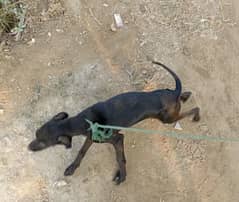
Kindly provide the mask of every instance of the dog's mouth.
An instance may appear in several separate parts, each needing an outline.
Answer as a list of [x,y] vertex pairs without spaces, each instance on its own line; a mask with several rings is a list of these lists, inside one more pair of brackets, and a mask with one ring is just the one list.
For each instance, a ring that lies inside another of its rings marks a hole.
[[58,139],[58,144],[64,145],[66,149],[68,149],[72,147],[72,137],[64,136],[59,136]]
[[39,151],[44,149],[48,147],[44,142],[36,140],[34,140],[28,145],[28,149],[31,151]]
[[[31,151],[38,151],[48,148],[50,146],[54,146],[52,145],[50,145],[42,141],[40,141],[36,139],[34,140],[28,145],[28,149]],[[66,149],[70,149],[72,146],[72,142],[71,137],[63,136],[59,138],[58,137],[58,142],[55,144],[54,145],[64,145]]]

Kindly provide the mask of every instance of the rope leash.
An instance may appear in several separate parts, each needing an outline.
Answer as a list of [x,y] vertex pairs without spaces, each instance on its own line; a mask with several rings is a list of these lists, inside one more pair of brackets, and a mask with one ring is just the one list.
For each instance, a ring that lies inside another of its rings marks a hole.
[[216,137],[201,135],[193,135],[189,134],[177,133],[173,131],[164,131],[145,129],[124,127],[107,125],[102,125],[97,123],[94,123],[86,119],[86,121],[90,124],[90,128],[89,129],[87,129],[92,131],[92,140],[95,141],[101,142],[105,141],[110,138],[113,134],[113,130],[121,130],[135,132],[147,134],[159,134],[163,136],[181,139],[201,140],[213,141],[218,142],[239,142],[239,138],[235,137],[228,138],[226,137]]

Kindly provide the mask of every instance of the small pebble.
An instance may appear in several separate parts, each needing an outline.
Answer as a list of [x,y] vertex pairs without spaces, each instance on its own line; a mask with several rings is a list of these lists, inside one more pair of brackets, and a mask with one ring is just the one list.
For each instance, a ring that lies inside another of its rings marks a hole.
[[84,183],[86,183],[88,180],[88,178],[86,178],[81,181]]
[[62,33],[65,32],[61,29],[56,29],[56,32]]
[[4,145],[7,147],[9,147],[11,145],[11,141],[9,137],[8,138],[7,136],[3,138],[2,141],[3,143],[4,141]]
[[14,59],[13,57],[9,55],[5,55],[5,57],[7,60]]
[[31,41],[30,41],[26,44],[30,45],[33,45],[35,43],[35,39],[33,38],[32,37]]
[[144,70],[142,72],[144,75],[148,73],[146,72],[148,71]]
[[114,23],[112,23],[111,26],[111,30],[112,32],[116,32],[117,30]]
[[0,115],[4,114],[4,109],[2,108],[0,108]]
[[183,47],[183,51],[182,49],[184,55],[186,56],[190,56],[190,51],[187,47]]
[[97,66],[97,64],[93,64],[95,65],[91,65],[90,68],[91,69],[95,69]]
[[55,186],[60,187],[62,187],[67,185],[67,182],[65,180],[62,180],[55,182]]
[[205,23],[203,22],[208,22],[210,20],[206,19],[201,19],[200,22]]
[[53,35],[49,32],[48,31],[48,36],[51,37]]
[[103,5],[104,7],[108,7],[109,5],[105,3]]

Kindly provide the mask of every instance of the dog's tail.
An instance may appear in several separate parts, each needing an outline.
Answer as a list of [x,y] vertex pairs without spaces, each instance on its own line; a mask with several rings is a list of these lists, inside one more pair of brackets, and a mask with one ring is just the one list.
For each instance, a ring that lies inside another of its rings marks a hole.
[[161,66],[169,72],[174,78],[176,83],[176,87],[175,90],[177,98],[179,98],[179,97],[181,94],[182,89],[182,85],[181,82],[179,78],[173,71],[163,64],[159,62],[153,61],[151,62],[154,64],[156,64]]

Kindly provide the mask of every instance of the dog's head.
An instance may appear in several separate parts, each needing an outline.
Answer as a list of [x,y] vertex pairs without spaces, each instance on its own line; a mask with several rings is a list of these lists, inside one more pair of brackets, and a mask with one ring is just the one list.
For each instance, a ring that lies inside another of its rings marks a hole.
[[36,139],[31,142],[28,147],[30,151],[39,151],[54,145],[65,145],[66,148],[71,148],[72,138],[72,137],[66,135],[64,130],[60,126],[63,120],[64,121],[68,118],[68,114],[65,112],[61,112],[53,117],[50,121],[47,122],[39,128],[36,132]]

